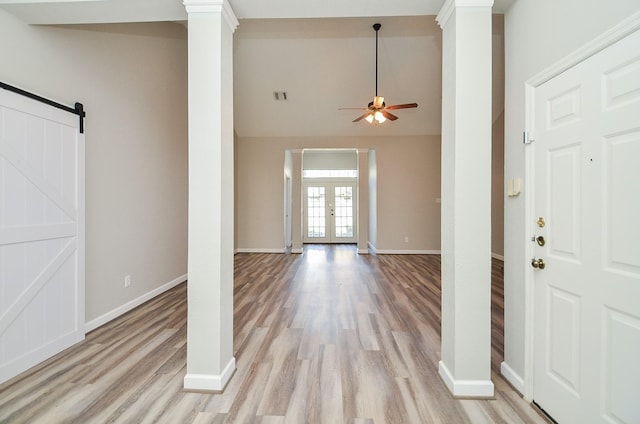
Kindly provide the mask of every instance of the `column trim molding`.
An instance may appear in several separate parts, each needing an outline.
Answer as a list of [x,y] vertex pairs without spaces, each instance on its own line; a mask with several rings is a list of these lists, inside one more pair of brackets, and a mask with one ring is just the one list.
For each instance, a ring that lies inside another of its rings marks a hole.
[[443,381],[454,397],[473,398],[480,398],[482,399],[494,397],[494,383],[490,380],[456,380],[442,360],[439,363],[439,374]]
[[187,373],[184,378],[183,383],[185,390],[190,391],[215,392],[219,393],[223,392],[226,386],[233,375],[235,373],[236,367],[235,357],[232,357],[221,373],[216,375],[212,374],[199,374]]
[[235,14],[228,1],[229,0],[183,0],[183,4],[188,14],[205,13],[221,13],[225,21],[233,33],[239,25],[239,22]]
[[459,8],[478,8],[487,7],[491,8],[493,6],[494,0],[446,0],[436,17],[437,22],[441,28],[445,27],[449,19],[455,10]]

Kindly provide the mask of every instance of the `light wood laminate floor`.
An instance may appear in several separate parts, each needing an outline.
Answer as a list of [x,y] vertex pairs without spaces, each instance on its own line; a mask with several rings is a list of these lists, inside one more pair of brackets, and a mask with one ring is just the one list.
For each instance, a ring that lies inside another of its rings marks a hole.
[[501,378],[497,369],[502,358],[502,279],[501,262],[493,262],[492,365],[496,394],[493,400],[457,400],[451,397],[437,373],[440,352],[440,258],[436,255],[357,255],[353,245],[306,245],[304,255],[266,254],[239,254],[235,256],[234,345],[237,371],[222,395],[183,392],[182,383],[186,370],[186,284],[182,284],[87,335],[86,340],[0,387],[0,422],[9,423],[323,423],[544,423],[546,421]]

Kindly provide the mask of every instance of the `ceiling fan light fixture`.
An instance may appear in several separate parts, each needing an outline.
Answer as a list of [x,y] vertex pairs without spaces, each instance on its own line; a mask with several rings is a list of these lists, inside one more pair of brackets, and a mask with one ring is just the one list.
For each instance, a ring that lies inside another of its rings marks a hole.
[[381,124],[385,122],[387,120],[385,116],[379,111],[375,111],[370,113],[365,117],[365,120],[371,124]]

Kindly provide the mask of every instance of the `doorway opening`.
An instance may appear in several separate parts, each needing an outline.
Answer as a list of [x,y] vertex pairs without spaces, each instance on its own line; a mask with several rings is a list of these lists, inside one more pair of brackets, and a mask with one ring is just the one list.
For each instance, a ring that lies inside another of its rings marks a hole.
[[303,233],[303,243],[356,243],[358,234],[357,221],[358,213],[357,200],[358,166],[357,151],[353,149],[309,149],[303,151],[302,164],[303,191],[302,195],[303,205],[302,211]]

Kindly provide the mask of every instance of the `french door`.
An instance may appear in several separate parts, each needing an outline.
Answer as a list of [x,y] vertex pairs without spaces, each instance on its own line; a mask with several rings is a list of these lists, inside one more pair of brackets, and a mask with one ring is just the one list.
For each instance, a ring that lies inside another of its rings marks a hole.
[[357,233],[356,224],[356,186],[354,182],[341,182],[337,183],[304,183],[304,243],[351,243],[356,242]]
[[640,349],[640,173],[640,33],[635,32],[538,87],[535,94],[535,209],[534,236],[535,256],[531,261],[535,274],[535,319],[534,400],[560,423],[640,423],[640,369],[637,365]]

